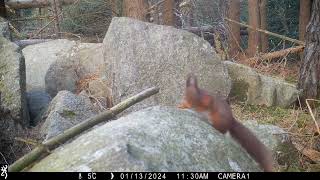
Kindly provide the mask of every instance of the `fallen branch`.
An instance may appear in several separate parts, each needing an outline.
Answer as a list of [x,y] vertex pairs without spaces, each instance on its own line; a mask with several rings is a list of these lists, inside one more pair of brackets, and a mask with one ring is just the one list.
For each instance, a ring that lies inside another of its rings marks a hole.
[[299,53],[303,51],[304,50],[304,46],[298,46],[296,47],[289,48],[282,50],[273,52],[264,54],[262,55],[247,59],[246,61],[250,62],[260,60],[269,60],[281,57],[284,57],[288,55],[289,54]]
[[28,39],[26,40],[21,40],[15,41],[13,42],[19,46],[19,47],[23,48],[29,45],[32,45],[46,42],[54,40],[52,39]]
[[[186,27],[182,29],[193,33],[199,35],[202,33],[200,32],[207,32],[214,33],[218,30],[214,29],[216,28],[212,26],[203,26],[199,27]],[[248,33],[246,29],[241,30],[243,29],[240,30],[240,35],[248,35]]]
[[11,30],[20,38],[24,37],[23,36],[9,21],[9,26],[10,30]]
[[238,24],[238,25],[246,27],[253,30],[267,34],[272,36],[279,37],[277,38],[283,39],[287,41],[295,43],[300,45],[305,46],[305,43],[302,41],[291,38],[278,34],[262,29],[258,28],[255,28],[249,25],[235,21],[231,19],[225,18],[225,20],[226,20],[233,23]]
[[167,0],[162,0],[158,2],[153,5],[147,9],[147,13],[149,13],[149,11],[155,8],[166,1]]
[[47,27],[56,20],[54,18],[44,26],[39,29],[35,34],[31,35],[30,35],[29,39],[31,39],[36,36],[40,33]]
[[[46,7],[51,5],[51,4],[50,0],[8,0],[6,3],[10,8],[15,9],[20,9],[37,8],[41,8]],[[62,5],[67,5],[75,3],[78,0],[61,0]]]
[[129,98],[113,107],[109,110],[104,112],[81,123],[77,125],[50,139],[49,140],[33,149],[31,152],[25,155],[9,166],[9,172],[15,172],[20,171],[27,167],[33,163],[41,157],[47,155],[49,150],[50,151],[74,137],[78,135],[92,127],[100,123],[108,120],[114,118],[118,114],[122,112],[126,109],[135,104],[159,92],[159,88],[150,88],[136,95]]
[[35,16],[37,17],[33,17],[21,18],[13,19],[9,20],[12,22],[21,21],[31,21],[35,20],[35,21],[48,19],[52,19],[52,16]]

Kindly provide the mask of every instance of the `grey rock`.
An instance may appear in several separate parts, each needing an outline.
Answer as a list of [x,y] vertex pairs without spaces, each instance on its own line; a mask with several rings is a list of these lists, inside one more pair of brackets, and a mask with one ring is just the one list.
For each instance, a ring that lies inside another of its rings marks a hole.
[[103,58],[102,48],[102,44],[86,43],[77,43],[69,52],[65,53],[59,55],[54,63],[53,62],[45,75],[45,87],[46,91],[53,97],[61,90],[67,90],[76,93],[78,89],[77,88],[77,83],[79,80],[87,78],[91,76],[102,77],[106,69],[106,65]]
[[74,71],[75,67],[73,63],[74,62],[68,62],[64,63],[54,62],[50,67],[47,72],[45,76],[45,90],[51,97],[55,97],[59,91],[67,90],[75,93],[77,89],[77,80],[78,82],[79,78],[77,75],[76,71]]
[[0,158],[0,163],[11,163],[16,160],[16,156],[20,156],[23,149],[21,143],[17,143],[17,141],[13,138],[18,137],[23,137],[23,127],[29,126],[29,118],[26,99],[25,88],[26,90],[25,81],[25,70],[24,59],[19,50],[18,46],[11,42],[6,38],[2,36],[0,31],[0,108],[6,112],[0,112],[0,147],[2,155],[6,159]]
[[[141,110],[102,125],[93,129],[70,142],[55,150],[49,155],[32,167],[29,171],[109,171],[260,171],[259,167],[250,156],[236,143],[229,136],[225,136],[220,133],[205,121],[203,121],[202,116],[190,110],[181,110],[174,108],[158,106]],[[286,141],[283,132],[280,128],[270,125],[258,125],[254,122],[247,126],[252,129],[259,139],[264,143],[275,153]]]
[[52,99],[50,95],[44,92],[40,91],[29,91],[31,92],[27,92],[27,99],[29,112],[31,124],[32,126],[36,126],[38,123],[39,119],[42,115],[47,109]]
[[79,123],[97,114],[92,105],[89,98],[85,96],[78,96],[70,92],[66,91],[60,91],[54,99],[52,100],[44,117],[46,117],[45,122],[41,125],[40,130],[41,136],[40,138],[46,141],[52,137],[57,135]]
[[231,88],[231,82],[227,70],[209,43],[195,35],[186,31],[176,29],[172,27],[152,24],[129,18],[122,17],[113,19],[103,42],[104,46],[104,57],[107,64],[107,78],[109,82],[109,87],[112,87],[115,103],[117,103],[149,87],[156,86],[160,88],[160,93],[134,106],[130,111],[138,110],[151,105],[166,105],[170,106],[177,105],[180,101],[183,94],[187,74],[192,72],[199,77],[199,82],[201,86],[214,92],[219,92],[227,96]]
[[244,65],[239,64],[228,61],[223,62],[227,65],[229,74],[232,80],[232,85],[231,96],[241,101],[243,101],[249,104],[256,105],[277,106],[284,107],[288,107],[297,100],[298,96],[300,92],[295,85],[288,83],[283,80],[263,75],[258,73],[251,68]]
[[48,70],[52,63],[53,63],[58,59],[59,55],[65,53],[69,52],[76,43],[73,41],[62,39],[58,39],[60,40],[55,40],[43,43],[32,45],[26,46],[22,51],[25,58],[26,66],[26,75],[27,91],[45,91],[45,76]]
[[0,36],[0,90],[1,94],[2,106],[6,107],[10,111],[10,115],[16,122],[21,124],[21,125],[25,126],[29,125],[29,117],[27,107],[26,95],[25,72],[25,66],[24,59],[17,45],[11,42],[2,36]]

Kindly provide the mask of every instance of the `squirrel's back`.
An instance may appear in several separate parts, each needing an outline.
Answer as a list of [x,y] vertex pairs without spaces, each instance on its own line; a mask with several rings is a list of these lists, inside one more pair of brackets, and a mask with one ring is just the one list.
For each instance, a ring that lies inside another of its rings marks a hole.
[[226,98],[220,95],[211,95],[206,91],[198,87],[197,80],[194,75],[190,74],[187,79],[185,96],[182,104],[179,105],[180,108],[192,108],[199,112],[208,112],[208,120],[213,127],[219,131],[224,134],[229,131],[232,137],[252,156],[255,161],[257,161],[264,170],[265,171],[273,171],[273,160],[271,152],[267,148],[250,130],[239,122],[233,117],[232,110]]

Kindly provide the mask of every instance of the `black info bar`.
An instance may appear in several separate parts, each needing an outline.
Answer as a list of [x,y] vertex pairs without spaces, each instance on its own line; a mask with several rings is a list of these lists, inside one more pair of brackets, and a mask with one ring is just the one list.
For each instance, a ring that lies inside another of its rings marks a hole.
[[240,180],[253,179],[266,179],[271,180],[274,178],[301,178],[316,179],[320,178],[320,172],[296,173],[278,173],[238,172],[5,172],[8,174],[1,173],[0,179],[18,179],[22,180],[38,178],[47,180],[51,179],[60,180],[61,178],[65,178],[69,180],[164,180],[168,179],[189,180],[205,180],[209,179],[226,180],[235,180],[242,179]]

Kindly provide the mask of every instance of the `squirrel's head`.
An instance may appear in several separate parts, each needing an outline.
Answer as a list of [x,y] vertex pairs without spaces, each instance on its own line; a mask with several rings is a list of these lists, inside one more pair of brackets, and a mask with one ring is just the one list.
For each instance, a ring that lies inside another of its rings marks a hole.
[[199,99],[200,93],[197,82],[197,78],[194,74],[190,73],[187,78],[186,85],[186,93],[185,91],[186,95],[187,101],[193,103],[191,104],[195,104],[198,103]]

